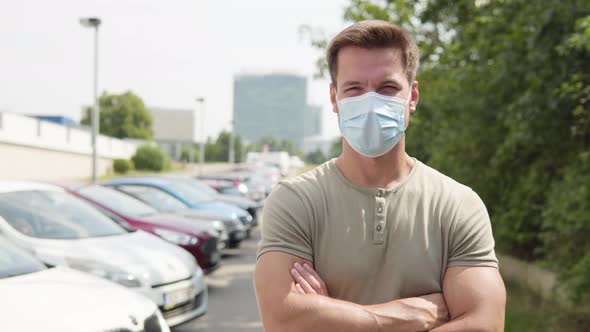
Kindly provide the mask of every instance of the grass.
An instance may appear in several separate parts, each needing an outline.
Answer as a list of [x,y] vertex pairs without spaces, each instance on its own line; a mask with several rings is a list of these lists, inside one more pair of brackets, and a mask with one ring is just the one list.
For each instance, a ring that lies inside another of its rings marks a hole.
[[586,317],[582,315],[573,313],[561,308],[557,304],[544,300],[530,290],[524,288],[516,283],[506,281],[507,296],[505,332],[512,332],[544,331],[548,332],[590,331],[590,318]]

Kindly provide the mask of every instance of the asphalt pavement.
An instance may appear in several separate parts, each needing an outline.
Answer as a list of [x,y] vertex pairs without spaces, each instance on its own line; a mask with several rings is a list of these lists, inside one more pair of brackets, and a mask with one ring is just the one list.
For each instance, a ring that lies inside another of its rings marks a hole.
[[228,250],[222,261],[220,268],[207,277],[209,296],[208,313],[200,318],[174,328],[172,332],[228,332],[232,331],[243,332],[263,331],[257,307],[253,283],[253,275],[255,263],[255,256],[258,242],[260,238],[259,227],[252,231],[252,237],[243,241],[240,248]]

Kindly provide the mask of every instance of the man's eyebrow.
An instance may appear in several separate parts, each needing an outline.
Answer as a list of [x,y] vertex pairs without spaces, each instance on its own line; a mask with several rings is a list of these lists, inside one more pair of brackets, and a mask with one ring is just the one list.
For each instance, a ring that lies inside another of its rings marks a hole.
[[358,85],[362,84],[358,81],[345,81],[342,85],[343,87],[348,86]]
[[383,81],[379,84],[381,85],[392,84],[397,85],[401,85],[401,82],[397,81],[399,80],[391,79],[387,79]]

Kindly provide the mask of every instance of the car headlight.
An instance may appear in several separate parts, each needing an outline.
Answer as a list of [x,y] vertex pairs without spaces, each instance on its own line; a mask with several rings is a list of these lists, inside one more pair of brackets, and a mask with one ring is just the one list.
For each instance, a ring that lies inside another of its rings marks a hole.
[[94,261],[81,260],[77,259],[66,259],[66,262],[69,267],[95,275],[99,277],[104,278],[117,283],[123,286],[132,288],[135,287],[141,287],[142,285],[141,281],[134,275],[117,267]]
[[242,183],[238,185],[238,191],[243,194],[247,194],[248,193],[248,189],[247,185],[246,185]]
[[227,234],[227,229],[223,222],[217,220],[212,223],[212,227],[215,235],[216,236],[220,238],[225,237],[223,236]]
[[154,228],[154,233],[166,240],[173,243],[180,245],[196,245],[200,242],[197,238],[189,235],[178,232],[168,230],[159,228]]

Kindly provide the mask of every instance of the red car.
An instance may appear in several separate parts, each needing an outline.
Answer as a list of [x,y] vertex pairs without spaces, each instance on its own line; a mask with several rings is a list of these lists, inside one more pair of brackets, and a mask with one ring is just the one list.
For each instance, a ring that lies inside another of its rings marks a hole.
[[192,254],[196,259],[203,271],[208,274],[218,267],[221,256],[222,242],[218,237],[224,236],[225,226],[219,221],[188,219],[172,214],[160,213],[151,207],[136,199],[113,189],[98,185],[62,186],[69,192],[89,202],[103,210],[107,214],[112,215],[123,220],[132,228],[145,231],[151,233],[180,246]]

